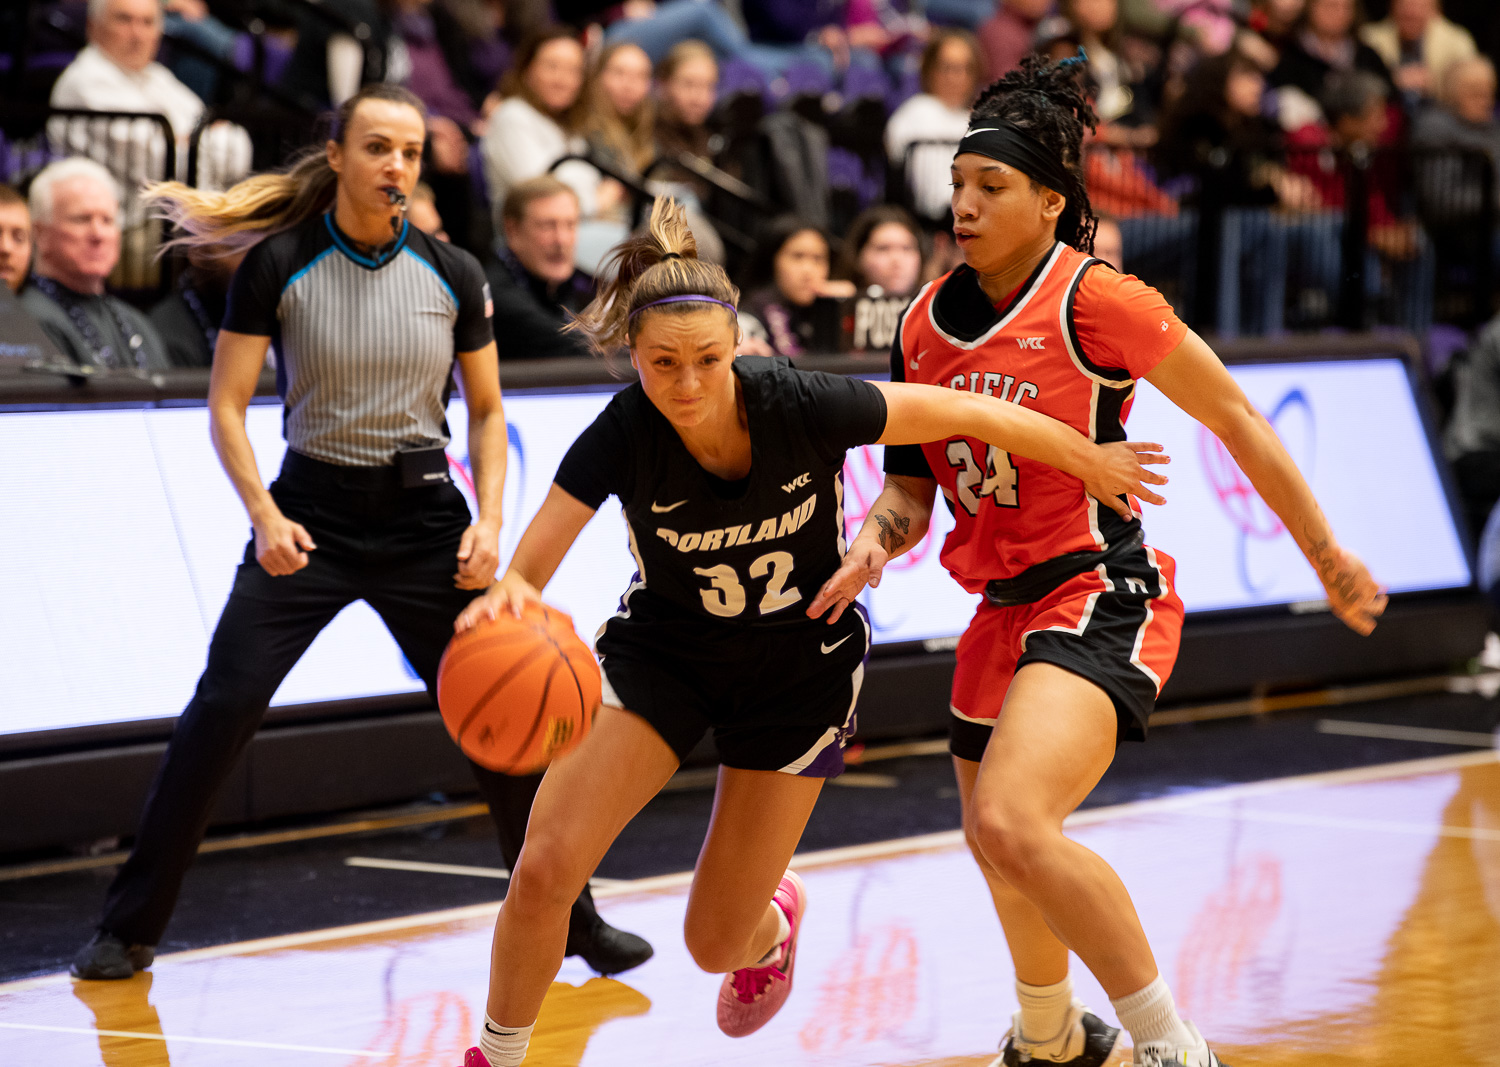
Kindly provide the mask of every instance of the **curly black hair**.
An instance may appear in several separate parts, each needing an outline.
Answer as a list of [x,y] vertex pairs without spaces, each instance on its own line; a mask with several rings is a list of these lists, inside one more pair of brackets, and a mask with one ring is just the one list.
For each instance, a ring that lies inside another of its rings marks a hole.
[[971,113],[970,125],[976,125],[983,121],[1005,121],[1023,130],[1060,157],[1074,181],[1074,190],[1061,190],[1068,200],[1056,228],[1056,238],[1080,251],[1091,254],[1098,221],[1090,204],[1081,163],[1084,132],[1097,128],[1098,119],[1079,80],[1084,68],[1078,59],[1053,63],[1035,53],[1024,58],[1021,66],[1001,77],[980,93]]

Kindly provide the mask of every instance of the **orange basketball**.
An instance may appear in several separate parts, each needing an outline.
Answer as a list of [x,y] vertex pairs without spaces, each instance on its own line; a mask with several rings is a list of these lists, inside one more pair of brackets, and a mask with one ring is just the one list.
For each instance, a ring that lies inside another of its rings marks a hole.
[[445,652],[438,671],[438,704],[448,732],[467,756],[488,769],[511,774],[536,773],[577,745],[591,727],[601,696],[601,675],[593,653],[576,634],[570,617],[554,608],[539,604],[528,606],[519,620],[507,611],[454,637]]

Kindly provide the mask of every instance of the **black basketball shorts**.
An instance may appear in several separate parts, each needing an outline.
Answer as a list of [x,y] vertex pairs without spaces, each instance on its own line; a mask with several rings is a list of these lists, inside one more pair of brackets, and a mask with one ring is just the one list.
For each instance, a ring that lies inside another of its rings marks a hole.
[[843,771],[843,749],[855,730],[855,710],[871,640],[870,626],[862,608],[856,605],[831,626],[820,620],[766,627],[721,625],[697,616],[643,612],[639,607],[608,620],[596,643],[603,673],[603,704],[628,710],[646,721],[682,760],[711,730],[723,766],[831,779]]

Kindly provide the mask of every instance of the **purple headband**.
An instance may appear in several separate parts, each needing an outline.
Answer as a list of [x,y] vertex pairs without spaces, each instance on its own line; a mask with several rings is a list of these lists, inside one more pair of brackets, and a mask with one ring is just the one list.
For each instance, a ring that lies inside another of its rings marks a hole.
[[693,301],[717,304],[727,309],[737,318],[737,309],[730,303],[703,294],[692,294],[667,297],[647,303],[632,311],[627,318],[631,319],[645,309],[662,304]]

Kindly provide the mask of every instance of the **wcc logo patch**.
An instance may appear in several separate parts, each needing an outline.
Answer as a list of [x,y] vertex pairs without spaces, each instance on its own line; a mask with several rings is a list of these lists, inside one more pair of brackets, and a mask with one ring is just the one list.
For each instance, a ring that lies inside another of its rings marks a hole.
[[1041,336],[1033,336],[1031,337],[1019,337],[1015,339],[1020,349],[1027,350],[1044,350],[1044,345],[1045,337]]
[[792,481],[781,486],[784,492],[790,494],[809,483],[810,477],[810,472],[805,472]]

